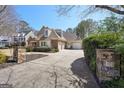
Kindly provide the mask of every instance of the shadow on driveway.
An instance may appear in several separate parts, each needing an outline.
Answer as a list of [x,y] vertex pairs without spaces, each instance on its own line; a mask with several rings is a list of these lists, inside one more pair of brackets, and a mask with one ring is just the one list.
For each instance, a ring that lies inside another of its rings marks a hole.
[[71,65],[71,69],[74,75],[75,75],[79,78],[81,78],[87,80],[87,84],[84,86],[87,88],[98,88],[99,87],[94,77],[93,76],[93,75],[89,69],[86,63],[84,58],[82,57],[83,58],[76,59]]

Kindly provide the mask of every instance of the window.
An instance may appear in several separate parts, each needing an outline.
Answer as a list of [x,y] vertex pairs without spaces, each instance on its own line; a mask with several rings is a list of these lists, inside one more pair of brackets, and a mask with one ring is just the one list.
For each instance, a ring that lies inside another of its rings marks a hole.
[[47,46],[47,43],[45,42],[41,42],[41,46]]
[[44,46],[44,42],[41,42],[41,46]]

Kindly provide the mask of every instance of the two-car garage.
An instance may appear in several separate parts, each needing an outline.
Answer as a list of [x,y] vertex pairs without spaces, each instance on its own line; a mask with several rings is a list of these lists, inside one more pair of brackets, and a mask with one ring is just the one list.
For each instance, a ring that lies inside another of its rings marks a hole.
[[76,41],[72,41],[67,43],[65,48],[70,49],[82,49],[82,44],[81,40],[74,40]]
[[67,41],[65,45],[66,45],[65,48],[70,49],[82,49],[82,40],[78,37],[77,37],[76,33],[64,32],[63,35],[64,37]]
[[82,45],[81,41],[74,41],[76,42],[72,42],[72,49],[82,49]]

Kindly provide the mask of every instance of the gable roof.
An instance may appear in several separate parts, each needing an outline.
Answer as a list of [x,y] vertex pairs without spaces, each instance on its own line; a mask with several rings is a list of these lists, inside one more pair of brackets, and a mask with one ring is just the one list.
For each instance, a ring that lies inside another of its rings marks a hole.
[[22,31],[17,33],[20,33],[18,34],[24,33],[24,37],[25,36],[32,31]]
[[[37,34],[38,38],[41,40],[55,39],[60,40],[66,41],[66,39],[65,38],[60,36],[61,35],[57,33],[55,29],[51,29],[47,27],[44,27],[44,28],[40,30]],[[52,32],[50,34],[49,37],[44,37],[44,31],[47,30]]]
[[67,41],[80,40],[81,40],[80,37],[79,39],[75,33],[67,32],[63,32],[63,35]]
[[[80,40],[82,39],[78,38],[76,34],[74,33],[62,31],[61,29],[51,29],[47,27],[44,27],[44,28],[40,30],[37,34],[37,35],[40,39],[41,40],[51,39],[55,39],[67,41]],[[51,31],[51,35],[50,33],[49,37],[44,37],[44,32],[47,28],[48,31]]]
[[[55,31],[54,29],[51,34],[51,36],[54,32],[55,36],[53,38],[60,40],[65,41],[66,41],[66,39]],[[55,38],[55,37],[56,37],[57,38]]]
[[17,33],[22,34],[20,33],[24,34],[25,37],[27,35],[31,32],[36,36],[37,36],[38,31],[34,30],[30,30],[30,31],[22,31]]

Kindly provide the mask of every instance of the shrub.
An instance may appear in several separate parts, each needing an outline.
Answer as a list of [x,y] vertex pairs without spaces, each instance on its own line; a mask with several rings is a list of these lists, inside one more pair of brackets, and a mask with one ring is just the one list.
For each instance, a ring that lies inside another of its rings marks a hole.
[[109,87],[114,88],[124,88],[124,80],[119,79],[121,80],[117,80],[113,79],[115,80],[105,81],[101,83],[102,87],[111,88]]
[[121,43],[114,46],[113,47],[115,50],[115,52],[119,53],[121,57],[121,77],[124,78],[124,43],[122,41]]
[[124,44],[122,42],[121,44],[117,44],[112,47],[116,50],[114,51],[120,54],[123,55],[124,55]]
[[59,52],[59,50],[55,48],[51,49],[52,52]]
[[83,42],[84,54],[87,62],[92,71],[95,73],[96,65],[95,67],[96,61],[96,49],[99,48],[101,49],[106,48],[112,48],[113,46],[114,45],[118,42],[120,38],[119,39],[120,35],[121,34],[113,32],[109,33],[111,32],[107,33],[95,34],[84,39]]
[[32,48],[28,47],[26,48],[26,52],[32,52]]
[[26,50],[26,52],[47,52],[51,51],[51,49],[47,47],[36,47],[30,48],[32,47],[27,47]]
[[34,52],[47,52],[51,51],[51,49],[47,47],[36,47],[31,50]]
[[2,53],[0,53],[0,64],[5,63],[7,60],[7,56]]

